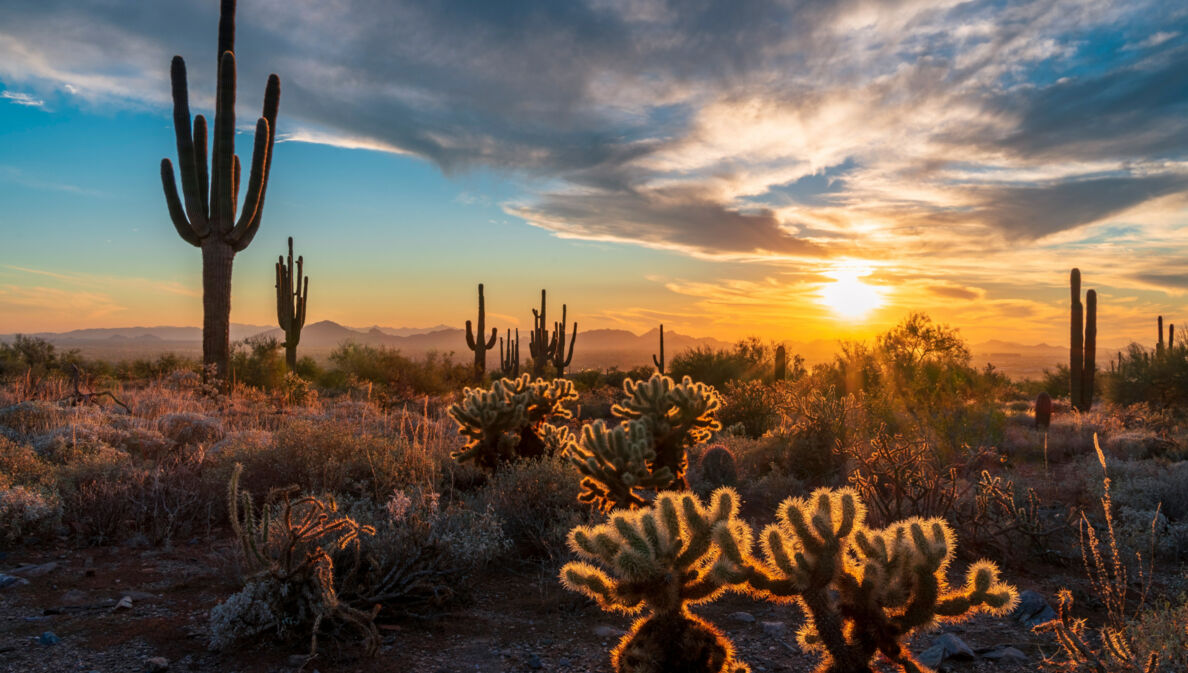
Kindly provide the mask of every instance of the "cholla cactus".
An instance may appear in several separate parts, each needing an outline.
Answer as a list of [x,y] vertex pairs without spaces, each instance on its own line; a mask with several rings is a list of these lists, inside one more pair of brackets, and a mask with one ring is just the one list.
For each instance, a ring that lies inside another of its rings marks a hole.
[[562,379],[549,382],[532,379],[526,374],[516,379],[503,378],[494,382],[490,390],[479,388],[464,388],[462,401],[451,406],[447,412],[458,423],[459,431],[470,441],[452,456],[461,462],[472,460],[482,468],[492,469],[504,462],[554,451],[571,441],[571,436],[547,424],[547,420],[572,418],[572,413],[563,405],[578,398],[571,381]]
[[317,635],[322,622],[329,621],[352,626],[361,632],[368,654],[374,654],[379,648],[379,634],[373,622],[376,612],[365,612],[340,601],[335,586],[334,566],[330,553],[354,547],[357,553],[361,535],[375,535],[375,529],[338,512],[334,499],[309,496],[294,498],[296,487],[272,490],[259,513],[254,509],[252,495],[238,488],[243,465],[236,464],[228,488],[228,503],[230,523],[240,545],[248,573],[242,590],[211,610],[212,647],[221,649],[272,631],[282,638],[307,629],[311,632],[309,657],[317,655]]
[[[792,498],[779,505],[778,522],[765,528],[760,539],[766,562],[756,565],[746,557],[742,546],[732,560],[739,565],[748,567],[749,584],[761,595],[777,602],[798,602],[810,619],[798,635],[803,648],[825,655],[816,673],[872,673],[871,660],[879,652],[906,673],[922,673],[931,670],[918,662],[904,646],[904,641],[916,630],[932,626],[939,621],[955,621],[979,611],[1003,615],[1018,601],[1015,588],[1000,582],[996,565],[982,560],[968,569],[964,587],[953,590],[944,577],[954,551],[953,532],[942,519],[907,519],[880,530],[865,528],[865,507],[852,489],[817,489],[808,499]],[[724,547],[733,554],[736,548]]]
[[749,669],[735,660],[732,645],[714,626],[690,613],[689,606],[714,600],[728,588],[743,581],[746,573],[730,559],[751,546],[751,529],[738,516],[739,498],[732,489],[721,489],[713,494],[708,510],[692,493],[666,493],[659,496],[653,506],[614,515],[609,522],[593,527],[578,526],[569,533],[570,545],[579,556],[606,566],[615,577],[586,562],[570,562],[561,569],[561,580],[566,587],[595,599],[604,610],[632,614],[647,610],[612,652],[612,664],[617,673],[662,673],[676,671],[692,673],[741,673]]
[[674,478],[672,472],[665,467],[653,472],[650,467],[656,456],[649,430],[642,422],[632,421],[609,428],[600,420],[583,427],[580,441],[569,445],[566,454],[567,459],[584,475],[581,484],[583,491],[578,497],[580,501],[593,504],[600,510],[605,512],[615,508],[628,509],[645,506],[647,502],[636,490],[641,489],[659,490],[671,484]]
[[687,488],[683,475],[687,467],[685,453],[687,449],[708,439],[712,432],[722,428],[714,416],[722,404],[714,387],[699,382],[695,383],[687,376],[678,384],[670,377],[657,373],[646,381],[627,379],[623,387],[628,398],[611,409],[617,417],[644,422],[652,435],[656,457],[651,467],[654,474],[666,467],[674,476],[670,488]]

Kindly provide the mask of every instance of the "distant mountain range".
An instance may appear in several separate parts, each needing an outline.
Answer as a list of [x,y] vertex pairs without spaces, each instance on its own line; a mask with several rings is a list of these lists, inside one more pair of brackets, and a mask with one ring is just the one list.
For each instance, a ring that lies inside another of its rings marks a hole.
[[[302,332],[300,352],[323,359],[335,348],[348,341],[364,345],[399,349],[404,354],[416,357],[432,351],[453,352],[458,359],[467,360],[472,356],[466,346],[464,330],[444,325],[420,328],[410,327],[347,327],[329,320],[307,325]],[[166,352],[195,356],[201,349],[201,327],[155,327],[103,328],[32,334],[64,348],[78,348],[87,356],[114,359],[149,357]],[[623,369],[650,364],[658,345],[658,330],[654,329],[638,335],[620,328],[579,331],[572,368],[618,367]],[[1036,376],[1067,358],[1067,347],[1044,344],[1028,345],[998,340],[970,344],[976,365],[991,362],[999,369],[1013,376]],[[693,337],[666,330],[665,337],[666,354],[669,359],[684,350],[697,347],[728,348],[732,343],[710,337]],[[835,340],[815,340],[806,342],[785,342],[789,352],[800,354],[810,364],[828,361],[839,351]],[[255,336],[283,338],[283,332],[274,326],[231,324],[231,337],[234,342]],[[528,329],[521,329],[521,362],[528,362]],[[498,356],[497,346],[488,357],[493,364]],[[1103,361],[1114,352],[1106,349],[1098,358]],[[14,335],[0,335],[0,341],[11,341]]]

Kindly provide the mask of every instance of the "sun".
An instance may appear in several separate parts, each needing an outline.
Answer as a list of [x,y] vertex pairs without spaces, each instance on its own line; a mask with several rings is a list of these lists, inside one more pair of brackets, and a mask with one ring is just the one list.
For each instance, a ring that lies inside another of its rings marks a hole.
[[861,319],[884,304],[883,294],[880,289],[862,282],[861,278],[870,275],[870,268],[842,268],[826,273],[835,281],[822,285],[819,294],[821,303],[839,318],[850,319]]

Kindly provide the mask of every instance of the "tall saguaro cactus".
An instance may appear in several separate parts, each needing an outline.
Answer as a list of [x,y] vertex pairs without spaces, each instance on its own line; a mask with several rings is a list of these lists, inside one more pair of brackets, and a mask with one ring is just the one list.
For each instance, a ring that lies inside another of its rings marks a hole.
[[236,0],[222,0],[218,36],[218,63],[213,148],[209,169],[207,162],[207,121],[199,114],[191,122],[185,62],[181,56],[174,56],[171,66],[173,114],[182,189],[179,197],[173,165],[168,157],[161,161],[161,178],[171,220],[182,239],[203,251],[203,364],[214,366],[218,377],[225,381],[229,371],[230,353],[229,333],[233,255],[249,246],[259,227],[270,170],[280,92],[280,80],[276,74],[270,75],[265,92],[262,116],[257,120],[252,162],[246,193],[237,219],[241,171],[239,158],[235,153],[236,58],[234,52]]
[[1081,276],[1079,269],[1073,268],[1070,274],[1071,303],[1070,322],[1070,404],[1080,411],[1087,411],[1091,408],[1094,394],[1094,382],[1096,339],[1096,292],[1092,288],[1086,292],[1084,306],[1080,300]]
[[500,337],[499,342],[501,370],[504,377],[515,378],[519,378],[520,358],[520,343],[519,328],[516,329],[514,341],[512,338],[512,333],[510,328],[507,329],[506,349],[504,338]]
[[532,309],[534,324],[530,337],[529,349],[533,360],[533,375],[538,378],[544,376],[546,365],[551,364],[556,368],[556,377],[563,377],[565,368],[571,363],[577,331],[577,323],[573,323],[573,332],[570,338],[568,356],[565,351],[566,321],[567,305],[563,305],[562,319],[560,323],[554,322],[551,336],[548,328],[547,315],[547,299],[546,290],[541,290],[541,310]]
[[653,361],[658,373],[663,375],[665,371],[664,332],[664,327],[661,323],[659,330],[659,353],[658,357],[654,354],[652,357]]
[[784,381],[787,377],[787,363],[785,346],[781,345],[776,348],[774,359],[774,370],[773,377],[775,381]]
[[497,329],[493,327],[489,339],[484,341],[485,327],[485,309],[484,286],[480,283],[478,287],[478,306],[477,331],[472,331],[472,321],[466,321],[466,337],[467,345],[475,354],[474,370],[476,379],[481,381],[485,377],[486,367],[486,351],[494,348],[497,338]]
[[556,369],[557,378],[563,378],[565,369],[571,364],[577,332],[578,323],[574,322],[567,355],[565,349],[567,305],[563,304],[563,310],[561,322],[555,323],[553,338],[555,346],[551,355],[551,360]]
[[287,261],[279,256],[276,266],[277,312],[279,325],[285,334],[286,363],[289,371],[296,371],[296,351],[302,329],[305,323],[308,294],[308,277],[303,274],[303,257],[299,256],[296,261],[296,269],[294,269],[293,250],[293,239],[289,236]]
[[1163,351],[1164,343],[1163,316],[1157,316],[1157,330],[1158,334],[1156,351],[1158,353]]

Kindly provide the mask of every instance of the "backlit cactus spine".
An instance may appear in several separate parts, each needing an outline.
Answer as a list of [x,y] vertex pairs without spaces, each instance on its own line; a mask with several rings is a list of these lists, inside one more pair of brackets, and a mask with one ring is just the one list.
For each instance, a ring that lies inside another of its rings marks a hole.
[[497,337],[497,329],[493,327],[489,339],[484,342],[485,328],[485,309],[484,286],[480,283],[478,287],[478,307],[477,330],[472,330],[472,321],[466,320],[466,340],[468,348],[474,352],[474,371],[476,380],[481,381],[485,378],[486,368],[486,351],[492,349],[495,345]]
[[1094,394],[1094,380],[1097,324],[1096,319],[1097,297],[1095,290],[1089,289],[1085,294],[1085,305],[1080,301],[1081,287],[1081,275],[1079,269],[1073,268],[1070,274],[1071,306],[1070,315],[1070,402],[1073,407],[1083,412],[1088,411],[1092,406]]
[[872,660],[879,653],[905,673],[925,673],[931,670],[913,657],[905,644],[913,633],[942,621],[957,621],[980,611],[1001,616],[1018,602],[1015,588],[1000,581],[996,565],[981,560],[968,569],[964,586],[954,590],[947,585],[946,572],[954,552],[954,535],[943,519],[907,519],[877,531],[865,527],[865,508],[853,489],[818,489],[806,499],[791,498],[780,504],[777,523],[765,527],[760,540],[764,561],[758,565],[746,555],[746,547],[723,545],[724,550],[735,564],[747,569],[749,586],[761,596],[777,602],[797,602],[809,619],[797,636],[802,648],[824,655],[814,673],[873,673]]
[[665,362],[664,339],[664,327],[661,323],[659,330],[659,352],[658,356],[654,354],[652,355],[653,362],[659,374],[665,374]]
[[278,323],[285,334],[286,363],[289,371],[295,371],[297,362],[296,353],[301,331],[305,323],[308,294],[308,279],[303,272],[303,257],[298,257],[294,269],[293,250],[293,239],[289,236],[287,261],[279,256],[276,265],[276,280]]
[[221,0],[218,38],[218,61],[213,148],[209,170],[207,162],[207,122],[201,114],[195,117],[191,128],[186,68],[182,56],[174,56],[171,65],[173,114],[182,191],[179,197],[173,165],[168,157],[161,161],[160,174],[168,209],[173,225],[183,240],[203,251],[203,363],[214,367],[218,378],[225,381],[229,373],[232,266],[235,254],[248,246],[258,230],[263,209],[271,164],[280,94],[280,80],[276,74],[270,75],[265,92],[262,116],[257,120],[252,161],[247,191],[237,220],[241,171],[239,158],[235,153],[236,58],[234,52],[236,0]]
[[561,582],[569,589],[590,596],[606,611],[633,614],[645,611],[611,653],[612,667],[618,673],[744,673],[749,667],[735,660],[732,645],[716,627],[691,613],[689,606],[711,601],[746,577],[725,551],[751,548],[751,530],[738,516],[738,495],[726,487],[713,493],[707,508],[691,493],[664,493],[652,507],[615,514],[609,522],[593,527],[574,528],[569,535],[571,548],[583,559],[601,564],[606,570],[584,561],[567,563],[561,570]]

